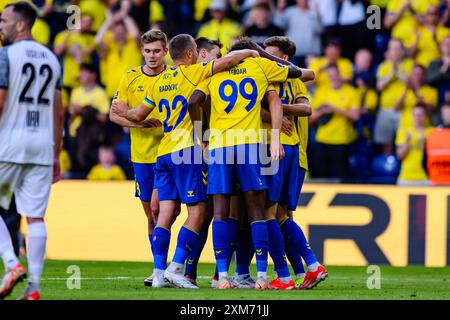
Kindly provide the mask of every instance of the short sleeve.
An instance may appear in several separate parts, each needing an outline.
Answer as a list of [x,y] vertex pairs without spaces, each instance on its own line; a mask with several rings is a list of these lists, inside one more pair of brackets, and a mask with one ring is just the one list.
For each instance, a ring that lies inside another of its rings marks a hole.
[[299,79],[295,79],[295,90],[294,94],[295,96],[295,100],[299,99],[300,98],[304,98],[308,100],[310,100],[309,94],[305,84]]
[[343,59],[342,62],[339,67],[339,70],[343,79],[352,79],[353,77],[353,67],[350,61],[346,59]]
[[267,59],[263,58],[255,58],[256,64],[257,62],[262,69],[269,83],[272,82],[285,82],[287,79],[289,70],[287,66],[283,65]]
[[212,76],[213,72],[214,59],[213,61],[202,63],[200,63],[188,66],[184,68],[180,68],[180,70],[187,79],[195,86],[199,84],[204,80]]
[[209,84],[210,84],[210,80],[208,79],[204,80],[196,87],[196,90],[200,91],[206,95],[206,96],[210,95]]
[[79,101],[79,97],[80,87],[73,89],[70,95],[70,103],[77,104],[77,101]]
[[383,63],[378,67],[377,74],[377,79],[379,79],[387,77],[389,74],[388,65],[384,63]]
[[122,101],[127,104],[128,104],[128,96],[127,92],[128,88],[128,74],[124,74],[121,79],[120,82],[119,86],[113,97],[113,102]]
[[276,91],[276,88],[274,84],[272,83],[270,83],[266,91],[267,92],[272,91]]
[[63,31],[59,33],[58,33],[55,38],[54,42],[54,46],[56,46],[62,43],[64,39],[67,34],[67,31]]
[[9,87],[9,61],[7,48],[3,47],[5,48],[0,48],[0,88],[3,89],[8,89]]
[[142,103],[148,107],[149,108],[154,109],[152,108],[156,107],[156,103],[154,101],[152,90],[149,90],[147,93],[147,94]]

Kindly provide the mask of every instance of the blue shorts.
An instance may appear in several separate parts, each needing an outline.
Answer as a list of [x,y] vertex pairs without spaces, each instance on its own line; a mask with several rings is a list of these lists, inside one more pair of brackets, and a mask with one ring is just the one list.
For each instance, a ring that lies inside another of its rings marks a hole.
[[135,176],[135,197],[139,197],[140,200],[146,202],[150,202],[152,194],[154,188],[155,178],[155,171],[156,163],[149,164],[145,163],[133,163],[133,165]]
[[261,148],[259,144],[247,144],[214,149],[209,151],[208,176],[208,194],[236,194],[238,189],[243,192],[263,190],[267,189],[265,177],[262,173],[263,169],[259,152]]
[[156,167],[156,187],[158,190],[158,195],[159,201],[170,200],[180,201],[185,204],[191,204],[199,202],[206,202],[207,198],[206,196],[207,174],[207,167],[204,161],[201,147],[190,147],[176,152],[158,157]]
[[285,205],[290,210],[295,210],[297,206],[298,201],[305,174],[305,170],[299,166],[299,146],[283,145],[285,152],[285,156],[279,163],[278,170],[273,174],[266,176],[266,179],[268,187],[266,198],[270,201]]

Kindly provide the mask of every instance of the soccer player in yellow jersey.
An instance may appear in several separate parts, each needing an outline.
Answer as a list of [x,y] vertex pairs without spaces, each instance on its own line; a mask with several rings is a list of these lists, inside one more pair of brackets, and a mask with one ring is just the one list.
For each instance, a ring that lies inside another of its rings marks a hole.
[[[164,278],[168,280],[176,287],[193,288],[199,288],[185,278],[182,271],[184,263],[192,248],[198,244],[200,231],[206,215],[206,190],[207,174],[201,147],[197,146],[194,139],[194,128],[188,112],[188,100],[198,84],[215,73],[222,71],[237,64],[247,57],[258,56],[258,52],[251,50],[243,50],[206,63],[196,64],[198,53],[195,41],[190,35],[181,34],[174,37],[169,44],[169,51],[175,65],[163,72],[148,91],[144,102],[137,108],[130,110],[122,103],[113,104],[112,111],[134,122],[139,122],[143,120],[154,110],[162,117],[164,126],[164,134],[158,149],[156,173],[156,182],[160,204],[160,212],[155,230],[153,234],[153,248],[155,264],[153,286],[165,286]],[[166,270],[166,265],[170,235],[170,229],[178,206],[180,202],[187,205],[188,217],[178,236],[177,249],[170,265]]]
[[[135,176],[135,196],[140,199],[148,221],[148,230],[150,245],[152,242],[152,237],[155,223],[154,219],[158,215],[159,207],[157,190],[154,185],[155,177],[156,158],[159,144],[163,135],[163,130],[159,121],[150,120],[138,123],[132,122],[110,111],[110,117],[111,121],[124,127],[130,127],[131,143],[131,160],[133,164]],[[145,97],[147,92],[156,80],[158,75],[167,68],[163,61],[168,51],[166,34],[158,30],[150,30],[141,36],[141,51],[145,61],[144,65],[135,67],[127,72],[122,78],[119,86],[114,97],[113,102],[123,101],[131,109],[139,106]],[[151,286],[152,280],[151,276],[144,280],[145,286]],[[157,112],[153,112],[149,117],[155,117]],[[158,127],[152,127],[158,125],[158,121],[160,126]]]
[[[264,191],[267,187],[262,171],[262,159],[260,155],[261,103],[270,82],[283,82],[289,77],[301,77],[302,70],[280,59],[285,65],[263,58],[251,58],[243,61],[235,67],[212,76],[207,88],[198,88],[195,95],[191,96],[190,105],[195,106],[201,99],[197,97],[211,95],[211,108],[208,174],[208,193],[213,195],[214,210],[213,233],[213,242],[217,265],[219,273],[218,289],[231,289],[231,282],[228,276],[228,254],[231,249],[230,238],[234,226],[227,221],[230,210],[230,195],[234,193],[237,182],[244,195],[251,224],[253,242],[256,254],[258,277],[255,284],[255,289],[267,289],[267,276],[268,232],[264,217]],[[280,99],[275,94],[275,99],[271,99],[269,103],[272,119],[272,137],[270,149],[272,159],[276,161],[283,156],[283,150],[279,142],[279,129],[281,128],[282,112]],[[242,38],[231,47],[230,51],[255,47],[254,43],[248,38]]]
[[[303,289],[314,287],[328,275],[324,267],[319,264],[302,230],[291,217],[292,211],[296,209],[298,200],[308,165],[306,155],[306,151],[308,136],[308,117],[312,112],[306,87],[300,79],[289,79],[283,83],[273,83],[270,89],[274,90],[270,94],[278,94],[283,104],[284,116],[291,122],[293,129],[290,136],[282,132],[280,138],[282,144],[285,151],[285,156],[280,162],[279,170],[276,174],[267,176],[268,189],[266,195],[267,206],[265,216],[269,231],[270,251],[278,277],[268,285],[277,289],[292,289],[294,284],[290,277],[288,268],[283,256],[285,251],[296,275],[303,278],[304,272],[301,257],[306,261],[309,271],[302,286],[297,286]],[[266,51],[273,55],[286,60],[291,59],[296,50],[294,43],[286,37],[270,37],[264,43]],[[275,257],[280,260],[275,262]]]

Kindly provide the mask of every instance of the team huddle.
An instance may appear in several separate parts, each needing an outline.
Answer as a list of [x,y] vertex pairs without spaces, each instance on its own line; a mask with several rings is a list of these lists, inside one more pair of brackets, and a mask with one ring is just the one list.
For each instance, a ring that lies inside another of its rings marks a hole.
[[[265,40],[265,51],[247,38],[236,40],[225,57],[220,56],[221,43],[201,37],[195,41],[189,34],[176,35],[167,46],[166,34],[158,30],[150,30],[142,36],[142,50],[146,64],[131,70],[122,79],[111,108],[111,120],[121,125],[131,127],[132,155],[136,178],[136,195],[140,197],[149,220],[149,236],[154,258],[154,272],[144,283],[156,287],[169,287],[198,288],[196,267],[212,220],[212,235],[216,264],[216,272],[211,285],[217,289],[242,288],[271,289],[287,290],[296,288],[284,256],[287,255],[296,275],[304,280],[298,287],[304,289],[313,288],[328,275],[325,268],[318,263],[300,228],[290,216],[296,208],[306,169],[307,118],[311,113],[306,87],[302,81],[314,80],[314,72],[296,67],[287,61],[295,51],[295,45],[285,37],[275,37]],[[186,204],[188,216],[178,235],[176,250],[168,268],[167,263],[171,227],[180,211],[180,204]],[[269,283],[267,277],[268,254],[272,257],[277,277]],[[257,276],[255,281],[250,275],[249,266],[254,254],[256,259]],[[236,258],[236,274],[231,280],[228,267],[234,253]],[[166,66],[163,60],[168,51],[173,61],[173,66]],[[309,272],[305,275],[302,259],[307,263]]]
[[[220,42],[203,38],[195,40],[188,34],[177,35],[168,43],[166,35],[160,30],[150,30],[141,36],[141,51],[146,63],[128,71],[123,77],[112,102],[110,120],[131,130],[131,159],[135,173],[136,197],[140,198],[148,220],[148,233],[154,260],[153,274],[143,282],[155,288],[166,287],[197,288],[197,265],[211,226],[216,269],[211,286],[218,289],[244,288],[288,290],[293,289],[311,289],[327,277],[327,271],[317,260],[301,229],[291,217],[296,207],[307,168],[306,149],[309,117],[311,110],[307,91],[303,82],[314,80],[314,72],[299,68],[288,61],[295,52],[295,44],[286,37],[273,37],[266,40],[263,49],[247,38],[238,39],[222,58]],[[9,186],[9,191],[0,193],[0,206],[7,208],[14,192],[19,212],[26,216],[29,224],[29,247],[28,260],[30,279],[23,299],[39,299],[39,282],[42,271],[46,234],[43,218],[47,204],[52,177],[48,172],[53,169],[56,181],[58,165],[50,160],[58,158],[61,137],[59,69],[42,64],[38,70],[45,90],[32,83],[32,93],[10,94],[30,89],[27,66],[37,67],[37,58],[53,60],[53,53],[39,54],[43,47],[32,40],[28,32],[34,21],[22,2],[6,7],[0,25],[0,31],[5,40],[9,15],[23,23],[22,37],[16,36],[0,53],[0,65],[10,68],[23,68],[18,72],[0,73],[0,139],[13,136],[11,125],[27,136],[28,143],[17,143],[16,160],[6,155],[11,149],[0,148],[0,186]],[[5,262],[6,272],[0,285],[0,298],[5,298],[27,273],[12,251],[10,238],[4,222],[0,218],[0,254]],[[167,267],[169,244],[172,236],[170,230],[181,209],[181,203],[186,205],[188,215],[178,235],[175,253]],[[44,131],[47,135],[47,149],[33,152],[35,138],[43,136]],[[269,254],[273,260],[276,279],[269,281],[267,275]],[[257,276],[251,277],[250,265],[254,256],[256,260]],[[236,261],[235,275],[231,278],[229,268],[233,255]],[[297,281],[291,277],[287,259],[293,268]],[[172,58],[172,66],[164,63],[167,53]],[[37,54],[29,55],[32,50],[25,45],[36,48]],[[42,109],[45,103],[56,107]],[[40,161],[46,151],[45,162]],[[38,99],[28,97],[35,93]],[[303,261],[308,265],[305,273]],[[33,244],[38,252],[33,254]]]

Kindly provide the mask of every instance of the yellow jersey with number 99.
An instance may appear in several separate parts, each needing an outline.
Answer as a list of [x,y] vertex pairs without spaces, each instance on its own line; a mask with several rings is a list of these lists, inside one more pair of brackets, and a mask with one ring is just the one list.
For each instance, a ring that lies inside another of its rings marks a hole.
[[[146,96],[147,91],[153,84],[161,73],[154,75],[146,74],[143,69],[143,66],[139,66],[128,71],[122,78],[118,89],[113,99],[113,102],[121,100],[125,102],[131,110],[132,109],[138,107]],[[155,163],[159,144],[163,134],[162,128],[130,128],[131,146],[131,161],[135,163]],[[158,114],[154,111],[146,118],[157,118]]]
[[259,58],[248,58],[244,60],[236,66],[225,71],[218,73],[211,77],[207,90],[198,89],[211,96],[210,139],[209,149],[212,150],[218,148],[244,144],[261,143],[261,102],[271,82],[282,82],[286,81],[288,74],[288,67],[269,60],[257,57]]
[[163,125],[164,135],[161,141],[158,151],[158,157],[164,155],[168,154],[190,147],[194,145],[194,128],[188,112],[188,102],[191,95],[201,81],[205,80],[212,75],[214,60],[207,63],[188,65],[181,65],[177,67],[172,67],[163,72],[153,84],[148,91],[143,103],[154,110],[159,113],[159,118],[163,120]]

